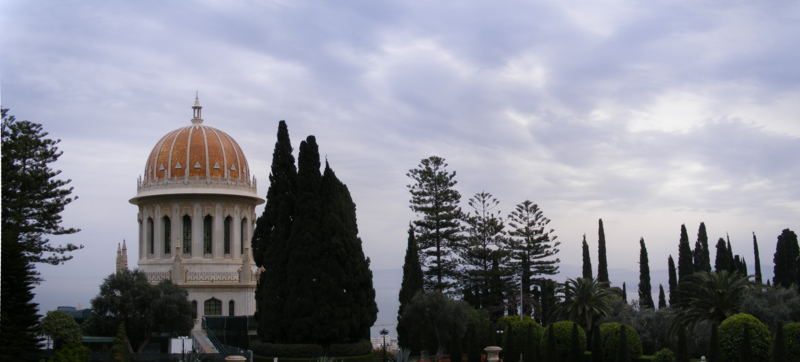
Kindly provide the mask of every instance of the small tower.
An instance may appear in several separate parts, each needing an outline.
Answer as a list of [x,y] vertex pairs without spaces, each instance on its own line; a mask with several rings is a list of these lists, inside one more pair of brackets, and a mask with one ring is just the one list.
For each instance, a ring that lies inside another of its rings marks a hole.
[[193,112],[193,117],[191,121],[193,125],[199,125],[203,123],[203,118],[202,120],[201,113],[202,107],[199,102],[199,93],[196,93],[196,99],[194,105],[192,106]]
[[122,246],[120,249],[120,245],[118,242],[118,246],[116,262],[116,273],[118,274],[124,270],[128,270],[127,259],[127,248],[125,244],[125,240],[123,240]]

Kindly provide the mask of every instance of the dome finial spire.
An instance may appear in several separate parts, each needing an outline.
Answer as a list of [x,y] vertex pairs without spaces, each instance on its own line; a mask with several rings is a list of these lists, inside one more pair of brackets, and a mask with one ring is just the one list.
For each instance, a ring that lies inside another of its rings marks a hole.
[[192,124],[198,125],[203,123],[203,119],[201,117],[201,111],[202,107],[199,102],[199,91],[196,91],[196,99],[194,104],[192,108],[193,110],[193,115]]

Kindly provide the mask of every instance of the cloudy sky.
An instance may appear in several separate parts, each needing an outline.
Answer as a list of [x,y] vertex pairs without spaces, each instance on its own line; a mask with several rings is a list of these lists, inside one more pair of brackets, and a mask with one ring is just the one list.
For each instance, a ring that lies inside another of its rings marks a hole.
[[[375,272],[381,323],[394,323],[408,222],[416,217],[408,206],[407,171],[432,154],[444,157],[457,178],[464,208],[470,196],[485,190],[499,199],[503,216],[526,198],[540,205],[561,242],[562,278],[579,276],[581,237],[586,233],[596,266],[597,220],[604,219],[612,282],[636,290],[640,236],[647,242],[655,285],[666,282],[666,256],[676,256],[681,224],[686,224],[693,245],[699,223],[705,221],[712,241],[729,233],[733,249],[753,267],[752,232],[759,238],[764,274],[771,275],[776,236],[785,228],[800,228],[800,4],[789,1],[335,1],[255,1],[139,2],[5,1],[0,1],[0,82],[3,106],[19,118],[41,123],[65,152],[54,168],[62,170],[79,198],[64,211],[64,226],[82,228],[79,234],[51,238],[53,242],[85,245],[66,266],[38,267],[46,281],[34,290],[44,311],[60,305],[88,305],[103,278],[113,271],[117,243],[137,239],[136,206],[129,204],[149,151],[165,133],[189,123],[195,92],[199,90],[205,124],[229,132],[244,149],[264,197],[278,121],[286,119],[295,149],[307,135],[316,135],[322,153],[351,192],[358,207],[360,235]],[[133,267],[138,257],[134,246],[128,252]]]

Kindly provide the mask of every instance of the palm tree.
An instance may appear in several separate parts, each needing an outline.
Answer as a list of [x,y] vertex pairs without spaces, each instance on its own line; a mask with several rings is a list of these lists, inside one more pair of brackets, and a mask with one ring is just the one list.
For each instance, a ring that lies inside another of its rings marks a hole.
[[755,277],[753,275],[747,276],[737,272],[729,272],[725,269],[718,272],[711,272],[703,271],[691,275],[679,284],[678,288],[681,298],[675,306],[676,313],[670,328],[670,335],[674,335],[678,327],[682,322],[693,330],[701,321],[706,321],[719,324],[730,316],[739,312],[739,307],[743,299],[745,292],[755,286],[750,279]]
[[609,288],[608,283],[598,281],[597,279],[583,278],[572,279],[568,278],[561,286],[560,291],[564,301],[556,310],[556,315],[563,316],[582,327],[588,334],[592,329],[593,324],[602,316],[608,316],[611,302],[620,297],[620,293]]

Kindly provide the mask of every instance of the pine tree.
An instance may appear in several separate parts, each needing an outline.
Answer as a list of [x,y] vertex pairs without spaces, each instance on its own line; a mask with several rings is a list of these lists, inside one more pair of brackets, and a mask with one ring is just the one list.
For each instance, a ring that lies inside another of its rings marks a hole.
[[397,317],[398,323],[396,328],[400,347],[410,349],[412,355],[419,355],[421,348],[421,342],[416,334],[406,328],[402,320],[402,316],[405,308],[411,301],[416,294],[423,291],[423,276],[419,260],[419,252],[417,248],[413,226],[409,223],[408,242],[403,270],[403,277],[399,294],[399,300],[400,304]]
[[643,238],[640,238],[640,258],[639,262],[640,266],[640,272],[638,288],[639,300],[640,306],[644,308],[654,308],[650,279],[650,274],[648,254]]
[[694,273],[694,266],[692,252],[689,242],[687,231],[683,223],[681,226],[681,232],[679,244],[678,276],[681,283],[686,278]]
[[503,362],[519,362],[519,351],[517,347],[514,342],[515,339],[513,327],[514,326],[510,325],[506,328],[504,335],[504,342],[503,351],[504,355]]
[[610,283],[609,279],[608,270],[607,258],[606,253],[606,244],[604,231],[602,219],[599,219],[598,240],[598,281]]
[[798,254],[800,254],[797,235],[789,229],[784,229],[778,239],[774,256],[774,272],[773,285],[778,286],[787,287],[793,283],[798,283],[798,264]]
[[754,361],[753,357],[752,344],[749,328],[749,324],[745,323],[743,330],[742,345],[740,351],[740,362],[752,362]]
[[755,233],[753,231],[753,245],[754,249],[755,271],[755,279],[756,283],[761,284],[762,284],[762,276],[760,260],[759,251],[758,245]]
[[705,225],[702,221],[698,231],[697,240],[693,251],[694,267],[694,272],[706,271],[711,272],[708,242],[708,238]]
[[591,362],[605,362],[604,353],[603,351],[604,345],[599,328],[595,327],[592,332],[591,355]]
[[668,269],[669,277],[668,281],[669,285],[669,305],[672,306],[678,302],[679,298],[678,289],[677,291],[678,285],[675,265],[673,259],[671,255],[668,258]]
[[259,322],[259,334],[264,341],[284,341],[285,337],[283,313],[276,313],[272,311],[282,311],[286,303],[286,297],[289,288],[286,284],[288,256],[290,249],[289,239],[291,235],[297,185],[297,171],[287,128],[285,121],[280,121],[273,156],[267,200],[263,213],[257,220],[252,239],[253,255],[256,266],[264,268],[262,272],[256,288],[256,318]]
[[626,326],[624,325],[620,325],[619,332],[619,343],[617,347],[617,357],[616,362],[630,362],[631,360],[630,352],[629,350],[627,338]]
[[783,329],[784,325],[782,320],[779,319],[775,336],[773,340],[772,353],[772,362],[782,362],[787,360],[787,349],[785,341],[784,333]]
[[553,324],[550,324],[547,329],[547,335],[543,357],[543,362],[559,362],[559,358],[556,339]]
[[447,293],[453,286],[453,279],[457,274],[456,268],[457,264],[453,257],[453,248],[457,246],[461,239],[459,219],[461,212],[459,205],[461,197],[460,193],[454,189],[456,172],[449,173],[446,169],[447,165],[444,159],[437,156],[432,156],[422,160],[416,169],[410,169],[406,176],[414,180],[414,184],[408,186],[411,195],[410,208],[419,215],[420,219],[413,222],[416,228],[417,240],[420,250],[425,257],[423,266],[427,268],[424,272],[426,290],[440,290]]
[[718,323],[712,323],[711,328],[711,332],[709,342],[708,353],[708,357],[707,362],[722,362],[718,333]]
[[689,357],[688,342],[686,332],[686,328],[682,322],[677,332],[677,338],[676,362],[690,362]]
[[574,322],[571,334],[571,341],[568,359],[569,362],[582,362],[584,353],[580,346],[580,343],[578,329],[578,325]]
[[716,251],[715,264],[714,266],[715,272],[719,272],[723,270],[729,270],[730,268],[728,257],[728,249],[725,244],[725,240],[720,237],[716,245]]
[[582,277],[584,278],[593,279],[592,274],[591,260],[590,258],[589,247],[586,241],[586,236],[584,233],[583,238],[582,246],[583,254],[582,253],[583,261],[583,270]]
[[2,285],[2,313],[0,327],[0,345],[4,347],[0,352],[1,359],[10,361],[23,359],[23,352],[38,349],[38,342],[42,340],[39,336],[38,324],[41,316],[37,314],[38,304],[32,302],[34,296],[32,292],[36,279],[36,273],[32,264],[25,259],[23,252],[23,246],[17,240],[17,236],[3,229],[2,236],[2,277],[0,281]]
[[659,298],[658,309],[666,308],[667,306],[667,304],[663,287],[660,283],[659,285]]

